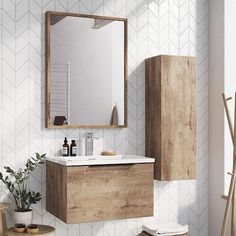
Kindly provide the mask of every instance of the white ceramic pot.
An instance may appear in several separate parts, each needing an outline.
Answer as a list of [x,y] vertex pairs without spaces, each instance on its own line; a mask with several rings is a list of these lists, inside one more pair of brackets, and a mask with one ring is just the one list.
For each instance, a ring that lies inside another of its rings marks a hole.
[[31,224],[32,224],[32,216],[33,216],[32,212],[33,214],[32,210],[28,210],[30,211],[24,212],[14,211],[13,216],[15,224],[25,224],[27,226]]

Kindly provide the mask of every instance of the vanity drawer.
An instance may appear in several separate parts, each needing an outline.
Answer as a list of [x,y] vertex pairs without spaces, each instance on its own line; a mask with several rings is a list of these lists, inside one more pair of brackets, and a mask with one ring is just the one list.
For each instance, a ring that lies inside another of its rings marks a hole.
[[51,213],[67,223],[73,224],[85,222],[100,221],[120,219],[140,217],[149,216],[153,216],[153,164],[133,164],[115,165],[93,166],[79,166],[67,167],[53,162],[47,161],[47,192],[46,209]]

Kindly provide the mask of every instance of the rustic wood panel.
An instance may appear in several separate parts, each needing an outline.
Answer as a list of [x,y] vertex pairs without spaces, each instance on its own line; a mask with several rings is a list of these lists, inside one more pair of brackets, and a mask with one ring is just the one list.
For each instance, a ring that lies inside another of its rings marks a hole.
[[67,190],[67,170],[65,166],[61,165],[48,161],[46,161],[46,210],[52,214],[56,216],[63,221],[66,221],[67,213],[66,215],[67,205],[67,194],[66,196]]
[[161,121],[161,98],[160,94],[161,90],[161,80],[158,78],[161,78],[161,61],[158,57],[154,57],[146,60],[145,65],[145,78],[146,76],[145,83],[145,148],[146,156],[152,157],[156,158],[154,165],[154,179],[160,179],[158,175],[160,175],[159,164],[156,157],[161,157],[161,125],[160,127]]
[[161,180],[196,179],[196,137],[197,127],[196,116],[197,112],[196,95],[196,59],[192,57],[168,56],[158,56],[146,60],[146,156],[156,157],[154,176],[155,174],[155,179]]
[[153,171],[152,164],[140,164],[138,165],[116,165],[106,166],[84,167],[70,167],[68,170],[68,214],[67,219],[69,223],[110,220],[126,218],[130,218],[153,215]]
[[[153,164],[140,164],[116,165],[94,166],[84,166],[64,167],[47,161],[47,177],[50,184],[47,183],[47,210],[65,222],[72,224],[88,222],[122,219],[138,217],[151,216],[153,215]],[[57,187],[52,190],[53,181]],[[59,179],[54,178],[58,173]],[[67,196],[60,196],[65,192]],[[66,172],[66,177],[61,177],[65,174]],[[58,207],[62,208],[60,210],[56,209]],[[65,167],[67,171],[63,171]]]

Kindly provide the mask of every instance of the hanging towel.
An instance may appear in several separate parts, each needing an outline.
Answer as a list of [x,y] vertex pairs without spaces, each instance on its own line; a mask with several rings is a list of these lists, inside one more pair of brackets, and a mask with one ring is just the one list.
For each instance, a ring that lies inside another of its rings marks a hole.
[[110,125],[118,125],[118,111],[116,106],[116,104],[113,108],[110,121]]
[[163,236],[180,235],[184,234],[188,232],[188,226],[186,225],[181,225],[176,223],[158,224],[153,223],[155,224],[148,223],[150,224],[143,225],[142,227],[144,231],[154,236]]

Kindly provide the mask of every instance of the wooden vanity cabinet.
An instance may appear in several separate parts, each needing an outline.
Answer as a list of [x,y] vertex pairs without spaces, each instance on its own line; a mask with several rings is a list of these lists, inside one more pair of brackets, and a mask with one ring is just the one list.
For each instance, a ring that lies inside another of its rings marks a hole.
[[46,210],[68,224],[75,224],[87,222],[101,221],[149,216],[153,216],[153,163],[141,164],[103,165],[105,166],[73,166],[69,167],[49,161],[46,161]]
[[146,115],[145,119],[146,124],[145,129],[146,135],[145,153],[147,157],[152,157],[156,158],[154,170],[154,177],[158,180],[169,180],[192,179],[196,178],[196,164],[197,132],[197,122],[196,118],[197,110],[196,96],[197,92],[196,83],[196,58],[192,57],[170,56],[163,55],[146,59],[145,64],[145,99]]

